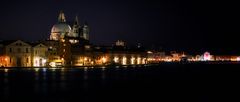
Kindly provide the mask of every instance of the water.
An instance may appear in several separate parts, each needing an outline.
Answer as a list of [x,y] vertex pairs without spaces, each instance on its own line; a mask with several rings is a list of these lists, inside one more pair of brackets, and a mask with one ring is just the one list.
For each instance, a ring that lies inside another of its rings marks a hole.
[[80,68],[58,69],[47,69],[45,68],[41,69],[37,68],[31,69],[19,69],[15,68],[7,70],[8,69],[0,69],[0,102],[18,101],[41,102],[94,102],[98,101],[113,102],[117,101],[121,102],[128,101],[142,101],[144,100],[148,102],[157,101],[173,101],[206,102],[221,100],[235,100],[239,92],[239,87],[240,69],[239,64],[176,64],[167,63],[159,65],[145,66],[124,67],[104,68]]

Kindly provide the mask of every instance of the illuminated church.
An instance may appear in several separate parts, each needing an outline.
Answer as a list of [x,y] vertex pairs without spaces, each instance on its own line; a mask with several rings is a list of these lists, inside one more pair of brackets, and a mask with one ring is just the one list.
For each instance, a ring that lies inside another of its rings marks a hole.
[[63,40],[68,39],[71,44],[75,44],[80,42],[82,41],[86,42],[84,41],[89,41],[89,29],[88,24],[85,23],[82,27],[79,23],[77,15],[74,22],[74,23],[72,27],[66,22],[66,18],[64,13],[61,11],[59,15],[57,24],[54,25],[51,30],[50,40],[59,41],[65,41]]

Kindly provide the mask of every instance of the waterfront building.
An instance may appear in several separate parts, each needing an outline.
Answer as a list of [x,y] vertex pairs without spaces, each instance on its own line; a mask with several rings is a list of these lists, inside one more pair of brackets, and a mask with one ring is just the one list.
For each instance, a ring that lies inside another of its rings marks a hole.
[[72,26],[68,24],[64,13],[61,11],[58,18],[58,22],[53,25],[49,39],[35,43],[27,43],[23,41],[19,40],[7,44],[5,43],[0,43],[0,59],[0,65],[6,67],[47,67],[52,66],[50,67],[67,66],[91,66],[98,65],[98,66],[114,64],[123,65],[135,65],[146,64],[147,60],[146,51],[139,45],[132,47],[126,46],[126,43],[121,40],[116,41],[113,46],[95,46],[89,43],[89,36],[90,30],[89,26],[86,22],[81,26],[79,22],[77,15]]
[[164,61],[166,57],[166,53],[163,51],[147,51],[147,60],[152,63]]
[[33,65],[31,66],[36,67],[43,67],[47,66],[48,56],[47,57],[48,48],[47,46],[41,43],[35,43],[37,44],[33,44],[32,51],[32,59],[33,59],[32,63]]
[[47,65],[54,66],[58,66],[56,65],[62,66],[63,64],[63,60],[61,59],[59,51],[60,47],[60,43],[59,41],[51,40],[45,40],[47,41],[43,41],[43,43],[48,49],[47,53],[46,54],[48,59],[47,60]]
[[3,58],[5,62],[3,66],[8,67],[31,67],[32,64],[31,61],[32,56],[31,58],[32,51],[31,50],[31,45],[23,41],[19,40],[14,40],[16,41],[6,41],[2,43],[5,46],[1,49],[3,50],[2,56],[5,58]]
[[79,44],[77,45],[72,45],[71,48],[71,65],[74,66],[86,66],[95,65],[94,59],[95,59],[94,51],[93,50],[91,45],[89,44]]

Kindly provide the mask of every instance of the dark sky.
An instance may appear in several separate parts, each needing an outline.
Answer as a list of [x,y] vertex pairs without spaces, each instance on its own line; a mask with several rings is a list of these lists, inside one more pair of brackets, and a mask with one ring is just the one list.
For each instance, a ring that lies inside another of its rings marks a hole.
[[72,22],[76,14],[78,15],[81,23],[87,21],[91,28],[91,33],[90,38],[92,43],[97,44],[110,44],[118,39],[124,40],[129,44],[133,44],[139,42],[147,46],[161,46],[168,49],[175,49],[192,51],[213,50],[219,51],[236,52],[240,51],[239,35],[240,33],[239,28],[240,18],[239,14],[240,7],[238,2],[228,1],[192,0],[112,0],[41,0],[37,1],[33,0],[29,1],[25,0],[6,0],[0,2],[0,23],[1,21],[0,39],[6,40],[10,39],[37,40],[48,39],[52,25],[56,23],[60,9],[64,11],[68,22]]

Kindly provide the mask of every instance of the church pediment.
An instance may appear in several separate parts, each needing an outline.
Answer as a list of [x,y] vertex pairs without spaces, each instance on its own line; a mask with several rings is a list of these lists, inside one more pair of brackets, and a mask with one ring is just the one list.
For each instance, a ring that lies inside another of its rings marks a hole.
[[18,40],[14,42],[13,42],[6,46],[27,46],[31,47],[31,45],[27,43],[22,41],[23,40]]

